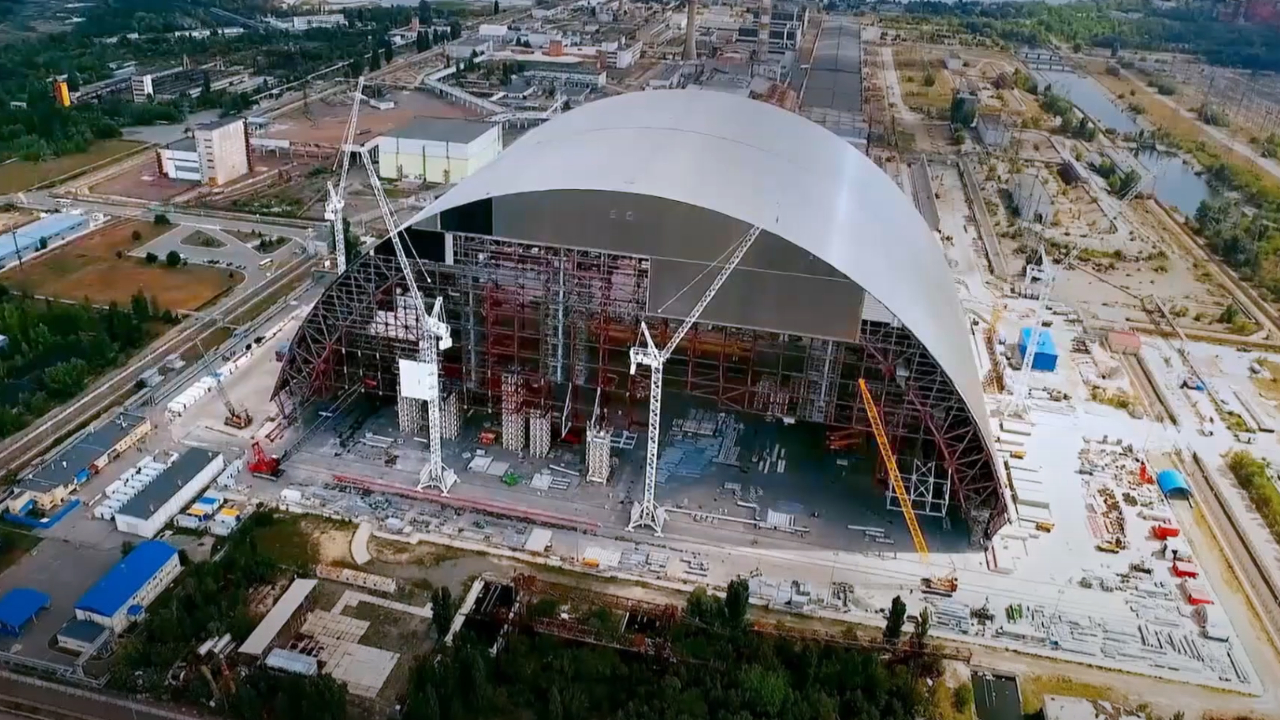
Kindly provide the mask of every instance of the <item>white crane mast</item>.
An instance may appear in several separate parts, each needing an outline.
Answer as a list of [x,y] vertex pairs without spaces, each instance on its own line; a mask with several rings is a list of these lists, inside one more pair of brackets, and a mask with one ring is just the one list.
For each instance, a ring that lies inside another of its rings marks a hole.
[[401,239],[400,224],[390,203],[383,192],[370,156],[362,150],[360,156],[369,176],[380,211],[391,235],[392,245],[406,280],[408,291],[421,326],[418,359],[424,366],[427,376],[426,402],[428,410],[428,460],[419,477],[418,490],[435,487],[446,494],[457,480],[456,473],[444,465],[442,457],[441,400],[439,389],[439,353],[452,346],[450,329],[443,320],[441,298],[436,298],[432,310],[428,313]]
[[632,507],[628,531],[644,525],[652,529],[660,537],[665,520],[665,510],[657,504],[655,496],[659,436],[661,427],[661,408],[663,367],[679,343],[691,328],[759,235],[762,229],[758,226],[751,228],[736,244],[733,251],[710,286],[669,340],[664,350],[658,350],[645,323],[641,323],[641,332],[645,345],[630,349],[630,371],[634,376],[638,364],[650,367],[649,421],[645,463],[644,490],[643,498]]
[[343,213],[346,182],[350,163],[349,146],[353,143],[357,129],[358,113],[362,101],[365,79],[362,75],[357,81],[352,107],[339,152],[339,160],[341,167],[338,184],[336,189],[331,181],[327,185],[328,196],[325,206],[325,219],[330,222],[334,244],[334,252],[336,260],[336,269],[339,274],[345,272],[347,263]]
[[1049,259],[1042,244],[1039,250],[1041,262],[1039,267],[1028,267],[1025,276],[1027,285],[1034,281],[1039,281],[1038,301],[1021,367],[1014,383],[1013,394],[1004,408],[1004,414],[1009,417],[1026,418],[1030,411],[1029,399],[1031,374],[1040,339],[1042,334],[1042,326],[1046,313],[1048,301],[1059,270],[1070,265],[1079,251],[1079,246],[1073,248],[1061,265],[1054,265]]

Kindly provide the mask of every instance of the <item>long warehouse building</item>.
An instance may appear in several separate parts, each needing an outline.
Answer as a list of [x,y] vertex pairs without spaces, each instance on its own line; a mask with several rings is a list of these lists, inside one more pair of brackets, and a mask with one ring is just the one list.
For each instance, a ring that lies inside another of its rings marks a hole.
[[[798,115],[743,97],[692,90],[664,90],[615,96],[568,112],[536,129],[411,220],[406,228],[426,299],[442,297],[455,345],[443,354],[442,387],[468,409],[501,410],[505,376],[519,375],[520,401],[533,412],[562,411],[579,427],[590,421],[597,394],[612,408],[627,407],[633,423],[644,423],[648,374],[630,375],[629,354],[643,319],[660,347],[709,285],[716,265],[753,225],[765,230],[666,364],[664,391],[713,402],[721,409],[811,423],[875,448],[857,382],[865,379],[882,414],[917,512],[964,520],[974,545],[984,544],[1008,521],[973,343],[941,248],[908,198],[880,169],[845,140]],[[395,402],[398,392],[398,359],[416,356],[419,327],[404,299],[403,277],[390,242],[382,241],[330,286],[306,319],[281,370],[273,396],[286,416],[359,390]]]

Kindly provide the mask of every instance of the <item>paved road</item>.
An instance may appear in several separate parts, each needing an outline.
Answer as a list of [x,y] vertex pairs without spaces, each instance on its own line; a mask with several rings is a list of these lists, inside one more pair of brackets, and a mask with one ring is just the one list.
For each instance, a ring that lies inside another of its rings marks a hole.
[[[294,260],[301,247],[296,240],[283,245],[270,254],[261,254],[251,247],[213,225],[182,225],[129,253],[134,256],[143,257],[150,252],[163,259],[171,251],[176,251],[183,255],[192,263],[234,268],[246,275],[241,287],[253,287],[264,280],[270,275],[259,266],[262,261],[272,258],[278,266]],[[206,247],[184,244],[183,240],[197,232],[203,232],[223,242],[225,246],[218,248]],[[294,230],[294,236],[305,234]],[[264,235],[270,237],[269,230],[264,230]]]
[[95,718],[99,720],[176,720],[199,717],[193,714],[155,708],[142,704],[88,692],[75,688],[48,687],[49,682],[36,685],[4,677],[0,681],[0,708],[27,714],[18,716],[24,718],[47,718],[51,720],[68,720],[72,718]]

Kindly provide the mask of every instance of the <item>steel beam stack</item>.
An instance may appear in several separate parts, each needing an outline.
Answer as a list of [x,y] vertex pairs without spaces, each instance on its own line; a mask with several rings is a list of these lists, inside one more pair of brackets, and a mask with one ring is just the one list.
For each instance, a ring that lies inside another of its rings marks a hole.
[[452,392],[447,395],[442,403],[441,426],[442,437],[451,440],[457,440],[460,434],[461,414],[458,392]]
[[547,411],[542,411],[529,416],[529,449],[531,457],[542,458],[547,457],[550,451],[551,441],[551,413]]
[[526,432],[523,390],[523,386],[518,376],[514,373],[505,373],[502,377],[502,446],[507,450],[516,452],[523,451],[525,444]]
[[610,447],[611,432],[606,428],[593,426],[587,429],[586,448],[587,482],[606,483],[611,470]]

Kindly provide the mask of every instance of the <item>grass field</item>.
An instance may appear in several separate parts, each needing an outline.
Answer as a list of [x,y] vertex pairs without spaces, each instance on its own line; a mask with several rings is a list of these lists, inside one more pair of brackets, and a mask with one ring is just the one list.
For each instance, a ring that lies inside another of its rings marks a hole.
[[1065,676],[1034,675],[1021,678],[1022,711],[1026,717],[1042,711],[1045,695],[1061,695],[1120,704],[1126,704],[1127,698],[1122,694],[1111,688],[1078,681]]
[[39,544],[41,538],[32,533],[21,530],[10,526],[0,525],[0,574],[15,564]]
[[[909,108],[928,113],[937,113],[949,108],[954,88],[950,74],[943,70],[941,59],[925,56],[906,48],[894,48],[894,61],[904,102]],[[930,70],[934,77],[934,85],[928,87],[924,84],[925,76]]]
[[[150,266],[142,259],[129,256],[128,252],[174,228],[143,221],[110,224],[49,252],[19,268],[13,268],[0,277],[8,286],[36,295],[78,301],[87,298],[95,304],[119,303],[124,306],[140,288],[148,297],[154,297],[161,307],[175,311],[196,310],[244,280],[243,275],[230,276],[227,270],[197,265],[169,269],[163,262]],[[135,241],[132,237],[134,230],[141,236]],[[115,257],[118,251],[125,255],[121,258]]]
[[24,191],[34,186],[62,176],[88,167],[139,147],[140,143],[126,140],[107,140],[94,143],[88,152],[56,158],[36,163],[18,160],[0,166],[0,193],[8,194]]

